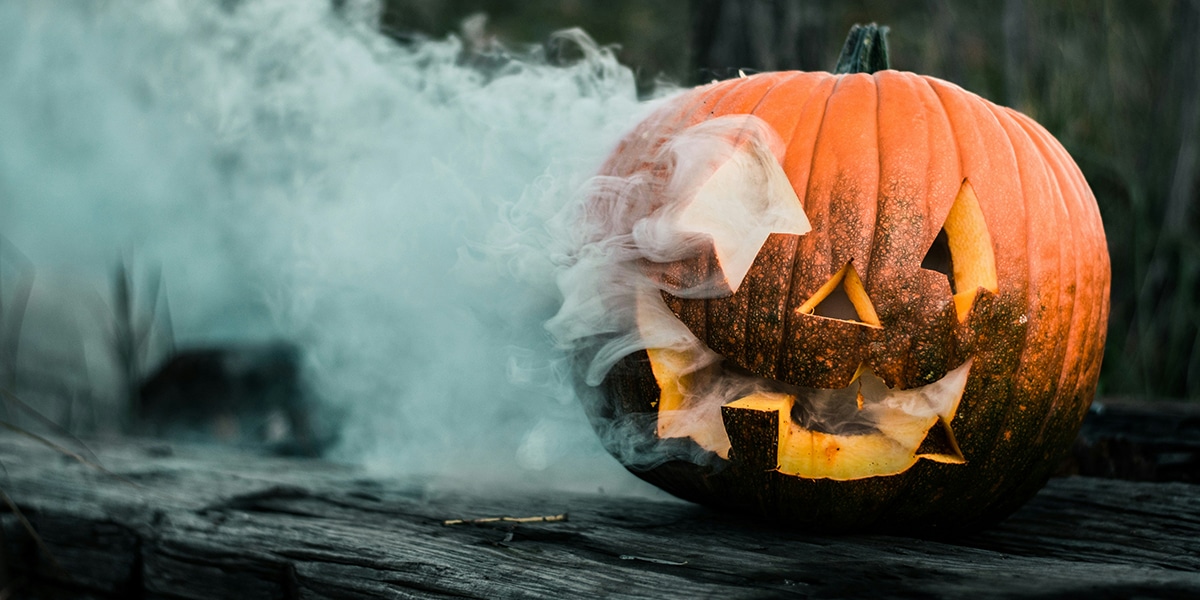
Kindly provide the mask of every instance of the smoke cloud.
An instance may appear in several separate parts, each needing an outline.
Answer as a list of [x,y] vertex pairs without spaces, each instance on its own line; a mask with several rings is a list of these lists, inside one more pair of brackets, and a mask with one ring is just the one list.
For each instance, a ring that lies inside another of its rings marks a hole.
[[565,301],[559,286],[578,240],[566,233],[591,189],[585,186],[619,138],[655,106],[637,100],[632,73],[579,32],[561,33],[559,42],[579,47],[580,61],[552,67],[534,50],[479,68],[463,65],[463,43],[454,38],[399,45],[376,32],[374,3],[348,1],[339,11],[327,0],[92,2],[16,0],[0,4],[0,229],[5,295],[22,272],[37,275],[20,335],[22,369],[87,385],[101,410],[116,410],[110,324],[113,268],[124,260],[137,275],[160,270],[177,344],[288,339],[304,348],[306,378],[322,399],[346,411],[336,456],[387,472],[441,474],[453,479],[514,479],[543,484],[645,490],[604,452],[581,411],[562,344],[544,326]]
[[[578,392],[585,403],[604,406],[608,402],[596,389],[617,362],[635,352],[651,348],[671,351],[678,372],[696,379],[683,393],[685,406],[672,410],[670,419],[658,419],[659,437],[705,439],[717,430],[726,448],[720,406],[763,387],[763,382],[723,372],[720,356],[709,349],[666,307],[661,291],[685,298],[717,298],[733,294],[770,232],[802,234],[812,229],[780,163],[786,149],[772,127],[752,114],[715,118],[675,130],[649,128],[633,135],[663,136],[649,141],[647,153],[632,152],[609,160],[605,175],[595,178],[573,226],[562,229],[576,234],[573,252],[558,279],[564,298],[560,311],[546,324],[561,346],[575,358],[583,383]],[[671,443],[656,444],[647,432],[649,415],[620,415],[596,424],[607,448],[625,464],[648,469],[668,460],[679,459],[702,464],[714,458],[703,446]]]

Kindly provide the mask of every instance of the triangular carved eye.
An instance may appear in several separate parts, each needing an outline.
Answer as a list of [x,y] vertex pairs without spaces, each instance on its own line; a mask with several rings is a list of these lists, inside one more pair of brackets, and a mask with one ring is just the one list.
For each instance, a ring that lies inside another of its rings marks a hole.
[[817,292],[798,308],[797,312],[836,319],[855,322],[874,327],[881,327],[881,323],[852,262],[848,263],[826,282]]
[[998,293],[998,281],[992,241],[977,198],[969,181],[965,178],[941,230],[922,261],[921,268],[944,273],[949,281],[959,321],[965,322],[980,288]]

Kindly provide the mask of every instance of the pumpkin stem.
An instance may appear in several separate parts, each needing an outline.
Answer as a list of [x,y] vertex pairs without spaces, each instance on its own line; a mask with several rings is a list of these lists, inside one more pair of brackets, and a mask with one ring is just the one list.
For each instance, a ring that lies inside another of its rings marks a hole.
[[886,38],[889,28],[885,26],[880,26],[875,23],[864,25],[855,24],[851,27],[833,73],[838,74],[865,73],[869,74],[890,68]]

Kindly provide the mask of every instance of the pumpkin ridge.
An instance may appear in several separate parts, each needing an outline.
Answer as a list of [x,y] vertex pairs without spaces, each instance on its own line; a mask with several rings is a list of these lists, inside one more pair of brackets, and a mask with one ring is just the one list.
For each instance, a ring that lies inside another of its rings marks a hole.
[[[739,78],[740,83],[735,91],[723,95],[714,103],[710,113],[710,117],[716,117],[741,114],[753,114],[753,110],[761,104],[766,95],[789,77],[781,73],[765,73],[756,75]],[[746,108],[753,101],[753,106]]]
[[[880,220],[887,214],[885,203],[884,190],[886,163],[884,157],[885,147],[882,126],[884,119],[883,111],[885,107],[883,89],[886,82],[886,78],[898,75],[896,71],[874,72],[872,78],[875,84],[876,96],[876,114],[875,118],[877,147],[877,167],[879,175],[876,189],[875,200],[877,208],[871,235],[872,243],[869,255],[864,284],[872,295],[877,294],[878,290],[874,289],[872,284],[876,281],[874,266],[880,264],[880,253],[886,249],[884,244],[875,243],[876,234],[881,230]],[[899,86],[890,86],[894,89],[899,89]]]
[[[875,93],[875,131],[876,165],[878,176],[874,178],[875,182],[875,217],[871,225],[870,234],[866,237],[871,241],[870,248],[867,254],[867,264],[862,267],[864,277],[863,284],[864,290],[871,290],[871,282],[875,279],[873,265],[877,264],[875,260],[876,251],[881,245],[875,243],[875,237],[880,228],[879,224],[884,212],[881,210],[884,179],[883,175],[884,171],[883,155],[884,149],[880,142],[882,138],[881,134],[882,88],[878,73],[871,73],[870,81]],[[886,48],[883,55],[886,61]]]
[[[970,94],[967,101],[974,104],[976,112],[983,112],[991,118],[991,123],[995,128],[995,133],[1001,133],[997,137],[1007,144],[1004,160],[1014,166],[1016,181],[1014,187],[1022,192],[1026,189],[1024,169],[1019,160],[1017,149],[994,104],[974,94]],[[1024,228],[1018,231],[1022,234],[1024,242],[1022,252],[1019,253],[1024,272],[1020,274],[1019,280],[1027,282],[1024,297],[1025,304],[1031,305],[1030,299],[1033,295],[1033,269],[1029,249],[1031,243],[1030,226],[1027,207],[1023,204],[1011,206],[1005,202],[1005,210],[1019,210],[1021,214],[1019,220],[1024,224]],[[1024,356],[1028,338],[1023,341],[1020,351]],[[969,177],[970,173],[964,173],[964,177]],[[1002,280],[1013,280],[1010,276]]]
[[[737,316],[741,325],[740,330],[743,338],[750,336],[751,320],[751,312],[749,308],[751,300],[748,288],[738,299],[739,305],[737,309],[741,314]],[[803,75],[802,73],[794,73],[782,78],[762,95],[748,114],[757,116],[757,112],[763,105],[772,92]],[[746,367],[753,363],[751,354],[754,348],[754,344],[742,343],[734,346],[740,348],[740,356],[734,357],[726,357],[733,359],[735,364]],[[781,166],[794,135],[785,140],[772,124],[771,129],[779,136],[784,148],[784,156],[780,160]],[[759,251],[760,255],[770,242],[769,238]],[[792,183],[789,176],[789,185]]]
[[[1086,346],[1086,341],[1081,338],[1089,330],[1083,319],[1091,319],[1080,304],[1080,296],[1086,294],[1088,289],[1080,286],[1080,271],[1091,271],[1086,266],[1087,254],[1077,251],[1074,227],[1057,228],[1060,242],[1060,273],[1068,276],[1057,287],[1060,298],[1061,313],[1055,318],[1061,322],[1063,312],[1067,315],[1066,334],[1061,336],[1063,352],[1061,364],[1055,367],[1058,374],[1056,392],[1033,442],[1045,448],[1066,448],[1076,430],[1071,423],[1083,417],[1090,402],[1075,402],[1078,412],[1066,409],[1066,403],[1079,396],[1081,389],[1079,375],[1091,359],[1080,359],[1082,347]],[[1057,209],[1063,217],[1063,223],[1075,223],[1079,215],[1071,209],[1075,194],[1079,192],[1065,176],[1061,168],[1061,147],[1047,142],[1040,129],[1010,110],[1009,118],[1043,159],[1042,166],[1058,197]]]
[[[818,130],[814,139],[805,197],[805,210],[815,231],[822,231],[824,235],[806,240],[802,238],[794,258],[788,306],[800,306],[805,299],[796,297],[801,293],[810,295],[823,284],[847,261],[834,255],[831,230],[835,221],[834,187],[832,183],[821,195],[822,178],[814,175],[822,164],[836,159],[828,149],[831,145],[836,148],[841,144],[835,139],[839,123],[829,117],[830,109],[838,100],[839,92],[846,93],[848,84],[860,77],[870,77],[862,74],[836,75],[835,84],[826,99]],[[809,255],[816,257],[829,257],[830,262],[826,265],[828,272],[820,273],[820,284],[810,292],[805,285],[797,285],[797,275],[805,273],[804,269],[796,268],[802,259],[805,242],[822,244],[814,248],[808,248]],[[795,321],[804,318],[789,310],[785,316],[785,326],[782,338],[783,347],[779,355],[780,363],[776,371],[781,375],[787,372],[788,350],[788,341],[793,330],[797,328]]]
[[[991,107],[992,111],[1003,124],[1004,131],[1015,149],[1019,142],[1026,142],[1033,150],[1033,154],[1039,158],[1038,164],[1042,169],[1043,175],[1046,181],[1051,182],[1052,178],[1045,166],[1045,158],[1024,130],[1007,110],[1000,107]],[[1031,234],[1026,240],[1026,256],[1030,261],[1030,269],[1032,273],[1032,269],[1034,252],[1038,249],[1033,244],[1039,237]],[[1018,161],[1018,169],[1021,174],[1022,185],[1034,174],[1029,171],[1034,168],[1033,164],[1027,164],[1023,161]],[[1058,298],[1061,294],[1061,286],[1051,286],[1054,290],[1054,319],[1043,318],[1039,320],[1058,320],[1058,307],[1061,303]],[[1025,218],[1026,228],[1030,233],[1036,225],[1031,218]],[[1057,340],[1050,346],[1056,350],[1053,356],[1057,355],[1060,337],[1051,335],[1052,340]],[[1062,258],[1061,245],[1057,245],[1060,250],[1055,257],[1061,266]],[[1058,392],[1056,384],[1054,398],[1053,402],[1057,400]],[[1022,365],[1033,364],[1033,360],[1029,362],[1022,361]],[[1031,301],[1029,305],[1033,306],[1037,303]],[[1057,234],[1054,238],[1062,238]],[[1050,359],[1053,363],[1058,360]],[[1036,294],[1031,298],[1037,298]],[[1038,179],[1033,175],[1034,180]]]
[[[745,319],[748,312],[745,306],[746,294],[735,294],[724,298],[704,298],[691,301],[701,305],[705,320],[705,329],[710,347],[725,349],[730,348],[745,348],[747,332]],[[790,77],[782,73],[766,73],[743,78],[743,84],[738,86],[738,91],[723,95],[713,106],[709,115],[719,117],[743,114],[752,115],[754,110],[761,105],[767,95]],[[731,314],[742,320],[741,326],[719,326],[723,324],[729,325]],[[737,132],[739,140],[744,138],[745,132]],[[741,357],[729,357],[737,359]]]
[[[749,284],[745,291],[741,318],[743,330],[747,339],[751,338],[753,334],[752,327],[752,316],[755,312],[751,309],[758,291],[757,287],[758,283],[757,277],[751,281],[748,277],[744,283]],[[759,117],[758,110],[764,107],[773,92],[783,89],[799,79],[810,75],[802,72],[792,72],[764,94],[750,113]],[[753,371],[752,365],[758,364],[753,355],[760,348],[757,344],[745,343],[741,345],[741,356],[733,362]],[[784,146],[784,156],[780,158],[781,168],[786,160],[787,153],[795,136],[795,130],[801,120],[797,118],[797,125],[793,127],[789,137],[784,139],[782,133],[772,125],[771,127],[779,137]],[[772,242],[769,236],[763,247],[758,251],[760,255],[771,250],[767,248]],[[787,274],[787,278],[790,282],[791,270]],[[811,95],[805,101],[805,106],[811,99]],[[795,190],[789,175],[789,184]],[[798,198],[802,208],[804,203]]]
[[[770,93],[781,85],[792,79],[795,75],[787,74],[780,74],[772,80],[771,86],[764,90],[757,100],[754,105],[746,114],[754,115],[756,110],[760,107],[766,98]],[[771,130],[774,130],[773,125]]]
[[[1065,285],[1057,286],[1060,307],[1065,309],[1068,313],[1064,350],[1061,363],[1055,370],[1060,373],[1057,386],[1057,392],[1054,396],[1041,426],[1035,439],[1035,443],[1044,444],[1045,433],[1050,424],[1056,421],[1064,396],[1074,393],[1074,386],[1067,388],[1064,383],[1071,374],[1067,366],[1067,360],[1072,354],[1074,337],[1072,333],[1076,330],[1078,315],[1075,310],[1076,294],[1072,293],[1069,303],[1062,303],[1062,296]],[[1019,119],[1013,118],[1014,123],[1043,158],[1042,166],[1049,181],[1055,189],[1062,205],[1061,209],[1067,221],[1071,223],[1071,216],[1056,170],[1052,168],[1050,163],[1053,159],[1053,153],[1048,151]],[[1059,268],[1062,272],[1066,267],[1061,250],[1064,238],[1070,236],[1074,239],[1070,228],[1060,228],[1059,233]],[[1071,288],[1078,289],[1077,262],[1072,262],[1070,266],[1071,272]],[[1074,254],[1075,261],[1079,261],[1079,253]]]
[[[798,80],[814,75],[813,73],[801,72],[791,72],[790,75],[784,78],[776,85],[766,92],[754,108],[751,114],[762,117],[758,113],[759,109],[763,107],[772,93],[783,93],[778,90],[783,90]],[[787,138],[783,138],[783,132],[778,130],[773,124],[772,127],[776,131],[784,145],[786,155],[787,150],[790,146],[792,141],[795,137],[795,132],[796,126],[794,125]],[[813,96],[811,94],[805,100],[805,107]],[[819,80],[812,88],[815,90],[820,86]],[[770,119],[763,119],[770,122]],[[800,120],[797,119],[797,126]],[[802,106],[801,111],[805,108]]]
[[[1037,379],[1036,372],[1044,369],[1046,362],[1058,362],[1053,360],[1038,360],[1037,351],[1039,344],[1035,337],[1053,339],[1053,333],[1039,330],[1029,327],[1022,341],[1018,369],[1013,375],[1019,389],[1032,389],[1032,380]],[[1012,148],[1023,195],[1027,198],[1034,197],[1035,193],[1029,193],[1030,165],[1024,164],[1013,129],[1018,127],[1007,113],[995,104],[983,103],[999,123],[1005,138]],[[1042,285],[1039,271],[1036,279],[1032,257],[1038,238],[1033,230],[1034,219],[1027,217],[1024,221],[1026,233],[1025,254],[1030,283],[1025,300],[1026,307],[1038,307]],[[1013,452],[1015,459],[1007,467],[1018,472],[1023,472],[1034,466],[1039,458],[1036,448],[1031,445]],[[1019,407],[1028,401],[1024,397],[1010,398],[1002,421],[1004,430],[1014,430],[1023,425]],[[994,492],[993,499],[985,505],[990,510],[1003,503],[1008,495],[1024,482],[1009,480]],[[1029,321],[1033,322],[1053,320],[1039,315],[1034,315]],[[1049,402],[1054,402],[1060,392],[1056,385]],[[1044,427],[1047,418],[1044,413],[1039,427]],[[990,458],[988,463],[995,463],[998,458]]]
[[[716,117],[716,108],[722,104],[730,104],[731,100],[746,92],[743,88],[749,86],[758,85],[760,80],[758,77],[746,77],[726,80],[722,82],[715,81],[699,90],[700,101],[695,106],[700,109],[691,111],[691,115],[682,122],[679,131],[684,130],[703,121]],[[713,94],[713,88],[723,87],[729,88],[719,95]]]
[[[805,100],[805,104],[800,109],[802,114],[818,95],[818,91],[822,89],[824,83],[832,79],[832,83],[828,93],[821,102],[823,105],[816,134],[813,136],[812,151],[809,157],[809,165],[805,177],[805,185],[804,194],[796,193],[801,200],[802,208],[806,208],[808,187],[816,157],[816,145],[820,132],[824,125],[824,115],[828,107],[829,100],[836,89],[840,78],[833,75],[823,74],[821,80],[814,88],[813,94]],[[797,132],[804,121],[801,116],[793,127],[790,139],[795,140]]]
[[[935,91],[956,136],[963,134],[954,123],[963,122],[966,126],[974,125],[973,130],[981,145],[977,150],[986,157],[988,167],[995,162],[1002,161],[1016,169],[1017,163],[1016,152],[1007,136],[1003,134],[1003,127],[996,115],[990,109],[991,103],[975,94],[963,90],[952,84],[929,77],[922,77]],[[1030,272],[1027,252],[1020,252],[1019,262],[1006,255],[997,255],[997,274],[1001,282],[1024,282],[1027,288]],[[1010,220],[1023,221],[1027,219],[1026,210],[1023,204],[1010,205],[1003,201],[992,201],[983,205],[996,204],[1003,207],[1005,215],[997,215],[993,209],[993,220],[988,220],[990,230],[1003,229]],[[985,139],[1000,139],[1008,143],[1003,156],[987,147]],[[972,175],[966,164],[966,153],[962,150],[960,138],[956,142],[959,146],[960,160],[964,165],[961,169],[964,179]],[[953,110],[946,100],[948,94],[959,99],[962,105]],[[1018,191],[1023,189],[1019,169],[1013,174],[1016,179],[1014,186]],[[1013,230],[1027,239],[1027,234],[1023,231]],[[986,196],[989,192],[976,189],[976,193],[982,193]],[[1011,220],[1013,211],[1019,213]],[[1008,272],[1009,269],[1020,269],[1016,272]],[[989,211],[985,210],[985,221]],[[993,235],[994,244],[998,239]]]
[[[936,105],[941,111],[941,115],[951,132],[950,141],[953,146],[953,151],[958,163],[959,176],[957,177],[960,181],[968,178],[965,167],[963,154],[959,146],[958,133],[954,125],[954,121],[950,118],[949,111],[942,96],[927,78],[918,76],[917,79],[927,88],[931,91],[932,95],[937,101]],[[946,217],[934,212],[931,205],[932,199],[928,194],[926,200],[926,215],[932,215],[937,214],[943,224]],[[931,245],[940,231],[933,231],[933,236],[925,246]],[[932,142],[932,136],[930,147],[937,147]],[[929,136],[933,135],[932,129]],[[938,225],[939,229],[944,225]]]
[[[816,133],[813,137],[805,188],[805,194],[802,200],[802,206],[812,222],[809,204],[812,200],[811,188],[814,184],[812,174],[817,158],[817,147],[826,124],[825,116],[828,111],[829,104],[842,80],[842,76],[834,76],[830,75],[826,79],[833,77],[833,84],[828,94],[824,99]],[[781,331],[779,346],[776,352],[774,371],[777,377],[782,374],[789,336],[793,329],[792,322],[793,317],[790,310],[785,310],[780,327]],[[793,253],[786,291],[785,300],[785,307],[796,305],[793,299],[797,289],[796,282],[797,267],[800,260],[803,242],[802,238],[797,240]],[[797,129],[802,121],[797,121]],[[806,101],[805,109],[811,100]]]
[[[997,116],[991,111],[991,103],[974,94],[964,92],[952,84],[923,77],[936,94],[957,140],[963,139],[958,123],[968,127],[974,125],[972,156],[974,162],[983,157],[988,168],[995,168],[992,164],[1002,161],[1012,166],[1016,180],[1014,188],[1024,191],[1016,150]],[[1006,402],[989,414],[985,409],[968,406],[967,412],[981,411],[980,415],[966,424],[980,440],[986,440],[987,447],[974,447],[963,452],[980,452],[991,454],[998,444],[997,439],[1010,423],[1022,399],[1012,397],[1020,389],[1013,387],[1007,393]],[[1016,261],[1008,253],[996,259],[1000,261],[1011,261],[1019,271],[1015,273],[1008,272],[1001,279],[1008,286],[1010,281],[1029,282],[1031,271],[1027,252],[1021,252]],[[1013,353],[1018,357],[1011,372],[1004,375],[1011,380],[1021,365],[1020,358],[1025,355],[1030,339],[1028,332],[1013,346]],[[967,178],[971,175],[967,166],[967,154],[958,141],[962,175]],[[988,147],[988,139],[1002,140],[1007,146],[1001,156]],[[1026,283],[1021,300],[1022,305],[1028,306],[1031,284]],[[946,98],[950,93],[959,105],[953,110]],[[1028,232],[1016,229],[1026,240],[1024,247],[1028,246]],[[1028,221],[1021,206],[1020,222]],[[987,467],[981,467],[981,472],[987,474]],[[976,385],[987,385],[986,381]],[[970,461],[974,456],[966,456]]]
[[[862,145],[846,142],[845,132],[855,127],[847,123],[838,123],[830,137],[832,143],[826,147],[826,164],[833,164],[832,179],[827,181],[829,194],[827,213],[829,220],[825,233],[829,255],[833,258],[830,275],[845,262],[853,260],[860,271],[867,273],[871,272],[870,249],[874,239],[874,230],[868,235],[861,234],[868,222],[873,223],[878,219],[879,167],[878,87],[873,75],[855,74],[842,77],[847,87],[840,96],[836,90],[831,99],[837,115],[846,117],[857,116],[848,111],[856,104],[875,103],[875,107],[864,107],[862,121],[869,119],[875,122],[862,127],[863,136]],[[852,233],[841,231],[850,221],[862,226],[854,228]],[[861,171],[872,167],[877,170],[873,176],[863,178]],[[867,211],[873,213],[871,220],[859,219]],[[856,160],[850,164],[843,163],[846,154]],[[838,192],[853,192],[853,201],[849,199]],[[840,258],[835,255],[840,247],[847,254]],[[867,193],[873,186],[875,194]],[[860,169],[857,165],[871,165]],[[859,198],[869,200],[860,203]],[[860,88],[868,85],[871,89]]]
[[[739,318],[741,325],[740,331],[743,338],[750,336],[750,313],[749,306],[750,298],[748,293],[740,296],[737,300],[739,305],[737,309],[740,313]],[[772,92],[798,77],[798,73],[793,73],[780,77],[770,88],[765,91],[748,113],[757,117],[757,112]],[[749,355],[751,344],[741,343],[736,345],[742,349],[741,355],[734,362],[743,366],[749,364]],[[792,139],[784,140],[772,124],[771,129],[779,137],[784,149],[784,157],[786,157],[786,150]],[[760,254],[770,240],[769,238],[759,250]],[[792,183],[789,176],[789,185]],[[782,156],[780,161],[782,169]]]
[[[1085,215],[1090,235],[1085,238],[1092,244],[1091,250],[1082,255],[1089,265],[1092,261],[1100,262],[1101,270],[1096,272],[1089,268],[1084,270],[1086,289],[1099,303],[1085,302],[1086,307],[1097,307],[1088,314],[1094,312],[1088,326],[1088,330],[1084,336],[1086,346],[1085,355],[1091,359],[1081,371],[1077,389],[1085,389],[1090,384],[1094,388],[1103,359],[1109,303],[1108,296],[1111,283],[1111,268],[1108,257],[1106,240],[1098,208],[1093,195],[1082,174],[1063,149],[1057,156],[1059,166],[1064,172],[1076,193],[1075,197],[1076,213]],[[1047,144],[1058,144],[1047,131],[1042,130],[1042,136]]]
[[[1069,390],[1071,396],[1077,395],[1081,387],[1082,376],[1092,359],[1092,354],[1080,346],[1086,346],[1091,332],[1092,317],[1090,308],[1095,302],[1081,302],[1081,296],[1087,295],[1086,300],[1091,300],[1090,292],[1095,288],[1095,282],[1087,279],[1091,272],[1084,263],[1090,255],[1074,251],[1072,258],[1073,291],[1070,308],[1071,314],[1065,358],[1082,354],[1086,359],[1073,362],[1069,369],[1062,369],[1058,388]],[[1015,119],[1046,159],[1047,167],[1058,190],[1069,223],[1079,222],[1086,217],[1080,214],[1074,200],[1079,191],[1064,169],[1059,149],[1049,143],[1043,129],[1024,119]],[[1051,408],[1050,417],[1054,417],[1060,408],[1059,404],[1066,398],[1060,392]],[[1041,441],[1049,424],[1049,418],[1039,432],[1037,440]],[[1066,235],[1071,236],[1071,247],[1077,242],[1071,228],[1066,228]]]
[[[1074,180],[1091,204],[1087,209],[1094,217],[1090,219],[1092,226],[1092,233],[1089,237],[1094,246],[1091,255],[1103,261],[1103,270],[1099,274],[1105,300],[1100,306],[1098,319],[1094,326],[1097,332],[1092,351],[1097,356],[1092,365],[1087,376],[1088,381],[1094,382],[1098,380],[1106,342],[1107,330],[1110,309],[1109,292],[1112,282],[1111,263],[1109,258],[1107,241],[1099,209],[1093,194],[1085,179],[1081,170],[1077,166],[1070,169]],[[1092,383],[1093,389],[1096,383]]]
[[[922,242],[922,247],[930,247],[945,228],[946,224],[958,203],[958,195],[962,193],[962,186],[969,186],[970,177],[966,173],[966,159],[959,140],[960,132],[956,129],[954,121],[950,115],[950,109],[930,78],[916,75],[915,79],[927,90],[930,101],[923,103],[927,117],[934,115],[940,116],[950,134],[947,139],[935,140],[933,126],[928,129],[930,147],[944,147],[948,144],[952,150],[957,166],[957,176],[955,180],[960,182],[959,187],[954,193],[955,197],[944,214],[938,210],[934,210],[935,198],[931,195],[926,196],[926,215],[936,215],[934,226],[926,235],[932,234],[928,242]],[[992,270],[996,271],[995,247],[996,243],[994,239],[988,239],[992,247]],[[973,312],[975,303],[979,301],[980,294],[977,287],[969,309]],[[951,290],[952,302],[956,302],[956,291],[953,285]],[[995,291],[999,293],[998,276]],[[963,323],[965,318],[960,315],[959,322]],[[974,195],[978,207],[978,195]],[[954,355],[960,350],[956,347]],[[969,311],[965,320],[970,318]],[[965,291],[960,288],[957,292]]]
[[[930,281],[931,276],[948,282],[949,277],[920,269],[923,255],[933,243],[944,220],[937,203],[945,203],[946,190],[959,191],[962,158],[953,137],[954,133],[945,115],[937,110],[938,99],[921,77],[908,73],[887,71],[875,74],[880,92],[879,103],[880,193],[877,201],[880,219],[887,215],[887,220],[877,220],[877,236],[872,248],[872,274],[891,272],[899,274],[904,283],[892,284],[905,293],[918,293],[924,303],[930,296],[942,301],[938,280]],[[901,372],[907,377],[918,371],[928,374],[935,370],[943,372],[962,362],[956,351],[950,349],[943,361],[931,362],[923,354],[910,353]],[[952,328],[946,331],[946,346],[954,346],[954,333]],[[871,289],[873,296],[886,297],[890,290]],[[883,274],[879,285],[888,285],[890,278]],[[894,307],[898,315],[903,314],[909,307]],[[911,136],[912,143],[906,143],[906,136]],[[953,295],[948,287],[946,299]]]
[[[1030,284],[1026,292],[1025,303],[1027,307],[1037,306],[1039,286],[1035,280],[1032,256],[1035,236],[1031,232],[1031,219],[1027,218],[1023,221],[1025,225],[1025,247],[1022,253],[1026,260],[1026,279]],[[1022,191],[1026,191],[1027,165],[1022,164],[1016,142],[1013,138],[1006,114],[990,105],[983,105],[992,113],[1004,134],[1003,138],[1008,141],[1017,168],[1018,184]],[[1018,370],[1012,376],[1019,382],[1032,361],[1027,359],[1032,338],[1038,333],[1031,328],[1022,340]],[[1014,418],[1014,409],[1021,404],[1019,400],[1010,403],[1003,419],[1004,427],[1009,427]]]

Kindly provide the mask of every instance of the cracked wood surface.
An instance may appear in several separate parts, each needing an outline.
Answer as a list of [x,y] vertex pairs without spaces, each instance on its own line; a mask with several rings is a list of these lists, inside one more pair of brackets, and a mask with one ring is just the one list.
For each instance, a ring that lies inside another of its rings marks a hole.
[[[521,598],[872,597],[1200,597],[1200,485],[1182,483],[1135,482],[1076,477],[1053,480],[1029,505],[992,530],[949,542],[881,536],[822,536],[780,530],[679,502],[552,491],[494,492],[456,490],[419,481],[370,478],[350,468],[317,461],[261,457],[224,450],[201,450],[145,441],[113,441],[92,445],[110,475],[83,465],[19,436],[0,435],[0,488],[17,503],[49,547],[53,561],[44,556],[11,512],[2,514],[6,572],[20,585],[16,598]],[[566,521],[443,524],[447,519],[548,516],[568,513]]]

